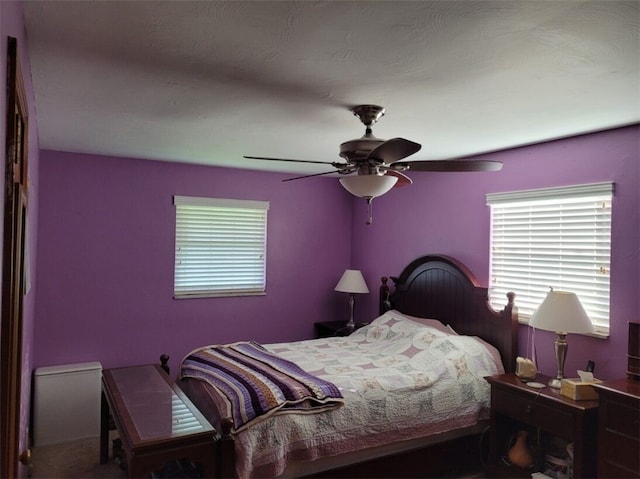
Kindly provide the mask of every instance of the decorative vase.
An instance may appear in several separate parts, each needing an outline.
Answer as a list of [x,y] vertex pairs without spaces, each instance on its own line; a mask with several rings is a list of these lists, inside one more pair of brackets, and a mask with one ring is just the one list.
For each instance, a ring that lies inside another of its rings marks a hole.
[[508,452],[508,458],[511,463],[512,464],[521,468],[529,468],[533,463],[533,457],[527,446],[528,431],[519,431],[516,436],[515,442]]

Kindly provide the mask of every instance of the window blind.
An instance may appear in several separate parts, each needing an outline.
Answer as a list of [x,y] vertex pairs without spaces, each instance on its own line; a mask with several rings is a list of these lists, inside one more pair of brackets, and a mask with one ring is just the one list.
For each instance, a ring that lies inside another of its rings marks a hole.
[[610,271],[611,215],[614,186],[611,182],[503,193],[487,194],[486,200],[491,209],[491,248],[489,297],[492,306],[497,309],[502,307],[506,293],[513,290],[517,295],[516,301],[521,315],[527,320],[542,302],[550,288],[576,293],[596,328],[597,332],[608,334],[610,301]]
[[174,291],[174,298],[265,294],[266,286],[266,241],[268,202],[179,196],[174,196],[174,204],[176,208],[176,225]]

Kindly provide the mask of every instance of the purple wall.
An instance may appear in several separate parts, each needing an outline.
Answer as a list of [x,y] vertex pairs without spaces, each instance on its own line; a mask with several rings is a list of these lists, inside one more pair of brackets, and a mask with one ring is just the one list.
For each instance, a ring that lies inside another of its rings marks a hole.
[[[374,223],[367,227],[365,201],[349,197],[333,179],[319,178],[283,185],[279,181],[287,175],[45,151],[41,152],[41,176],[47,180],[41,185],[38,293],[34,367],[98,359],[106,367],[156,361],[161,351],[171,354],[173,367],[194,346],[249,338],[264,342],[295,340],[313,336],[312,322],[345,316],[346,301],[332,290],[345,267],[361,267],[372,292],[376,292],[380,275],[398,275],[403,267],[418,256],[429,253],[449,254],[466,263],[484,285],[488,283],[489,239],[489,210],[484,201],[486,193],[614,180],[616,184],[612,226],[611,333],[608,339],[571,335],[566,374],[573,374],[590,359],[595,360],[597,376],[604,379],[624,376],[628,320],[640,318],[639,289],[639,126],[634,126],[505,151],[486,156],[505,162],[499,173],[413,173],[414,185],[393,191],[374,201]],[[263,297],[172,300],[174,212],[170,197],[174,194],[270,200],[268,244],[268,295]],[[541,373],[555,375],[554,334],[538,331],[536,343]],[[358,298],[357,321],[376,317],[376,293]],[[521,325],[520,342],[524,352],[528,328]]]
[[[31,287],[24,298],[22,373],[20,415],[20,453],[28,448],[28,422],[30,407],[32,355],[35,315],[34,311],[36,292],[35,284],[37,259],[36,248],[38,233],[38,211],[39,161],[37,121],[29,60],[28,47],[24,27],[23,8],[20,2],[0,1],[0,77],[2,81],[0,92],[0,149],[2,156],[0,167],[1,188],[4,192],[6,154],[5,143],[6,119],[6,92],[5,88],[8,36],[16,38],[18,43],[18,52],[28,106],[29,125],[28,138],[28,172],[29,184],[27,214],[27,253],[29,257],[28,273],[31,280]],[[0,211],[4,219],[4,195],[0,195]],[[27,471],[23,466],[19,474],[26,477]],[[0,234],[3,228],[3,220],[0,220]]]
[[[484,158],[504,161],[503,171],[495,173],[409,173],[415,184],[393,191],[374,201],[374,224],[365,226],[365,202],[357,202],[353,215],[353,266],[362,269],[370,286],[382,275],[398,275],[404,266],[417,257],[429,253],[442,253],[458,258],[470,268],[482,284],[487,285],[489,272],[489,207],[485,206],[486,193],[579,184],[612,180],[616,183],[613,209],[611,279],[611,312],[610,335],[608,339],[569,335],[569,349],[565,371],[566,375],[576,376],[576,369],[585,367],[588,359],[596,361],[596,377],[607,379],[624,376],[626,371],[627,321],[640,319],[639,290],[640,250],[639,211],[640,129],[638,125],[490,154]],[[539,368],[543,374],[555,375],[554,334],[541,331],[535,334]],[[378,304],[372,296],[361,303],[365,313],[373,316]],[[528,326],[520,326],[520,351],[525,351]]]
[[[157,362],[161,352],[170,354],[172,369],[192,349],[202,345],[248,339],[266,342],[306,339],[313,336],[313,322],[346,314],[346,299],[332,290],[345,269],[351,267],[351,198],[336,181],[314,178],[283,184],[281,180],[291,175],[160,162],[41,151],[41,176],[46,179],[41,186],[37,328],[35,334],[34,367],[97,360],[107,367]],[[268,215],[267,296],[173,300],[175,210],[171,200],[173,194],[271,201]]]

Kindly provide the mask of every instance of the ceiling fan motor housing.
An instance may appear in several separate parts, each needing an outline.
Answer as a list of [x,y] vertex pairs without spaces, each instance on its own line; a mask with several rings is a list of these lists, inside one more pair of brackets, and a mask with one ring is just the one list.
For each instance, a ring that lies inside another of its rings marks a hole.
[[355,139],[344,142],[340,145],[340,156],[348,162],[366,159],[372,150],[384,142],[384,140],[379,139],[370,134],[358,139]]
[[362,160],[366,159],[372,150],[384,142],[384,141],[373,136],[371,126],[379,120],[385,113],[384,107],[377,105],[359,105],[351,108],[352,113],[359,118],[362,123],[366,126],[365,134],[360,138],[347,141],[340,145],[340,156],[348,162]]

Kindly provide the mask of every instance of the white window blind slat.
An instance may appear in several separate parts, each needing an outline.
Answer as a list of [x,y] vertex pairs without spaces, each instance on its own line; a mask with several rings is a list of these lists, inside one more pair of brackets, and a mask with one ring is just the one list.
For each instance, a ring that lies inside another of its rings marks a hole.
[[198,297],[264,294],[266,289],[266,235],[268,202],[179,196],[174,196],[174,203],[176,207],[176,241],[174,287],[174,298]]
[[535,190],[488,194],[486,198],[491,210],[491,284],[489,289],[490,301],[494,309],[502,306],[506,292],[515,291],[520,315],[526,318],[531,315],[543,300],[550,288],[575,292],[599,332],[608,333],[609,322],[611,223],[611,213],[614,184],[610,182]]

